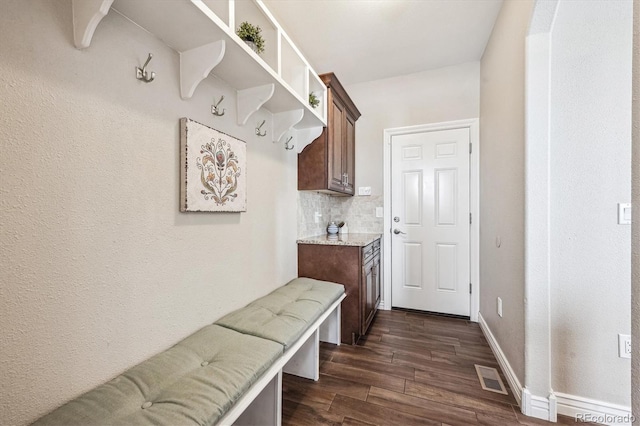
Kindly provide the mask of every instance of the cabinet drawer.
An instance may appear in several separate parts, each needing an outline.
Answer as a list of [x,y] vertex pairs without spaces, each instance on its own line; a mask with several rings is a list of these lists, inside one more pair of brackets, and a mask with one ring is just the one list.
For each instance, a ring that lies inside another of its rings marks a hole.
[[365,246],[362,250],[363,256],[362,254],[363,262],[364,263],[365,263],[370,260],[373,256],[375,251],[374,248],[374,243],[370,243],[369,245]]
[[366,246],[362,249],[363,257],[363,262],[366,262],[365,263],[372,258],[372,257],[380,252],[381,243],[381,239],[376,239],[376,240]]

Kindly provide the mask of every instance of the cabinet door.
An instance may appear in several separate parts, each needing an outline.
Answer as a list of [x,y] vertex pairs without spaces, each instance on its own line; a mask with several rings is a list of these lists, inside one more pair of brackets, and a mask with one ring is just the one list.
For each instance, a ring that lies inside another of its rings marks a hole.
[[364,314],[362,320],[363,320],[361,334],[365,335],[375,312],[375,285],[374,262],[373,258],[364,265],[363,272],[363,280],[364,288],[362,289],[364,293],[363,296],[364,301],[363,312]]
[[355,186],[355,120],[350,115],[345,113],[345,140],[344,147],[343,168],[346,175],[346,184],[344,188],[344,192],[353,195]]
[[343,192],[344,190],[344,167],[343,163],[344,153],[344,127],[343,123],[345,118],[345,108],[341,101],[336,97],[332,97],[332,101],[330,102],[330,106],[327,129],[329,130],[328,145],[328,189]]
[[374,258],[373,272],[374,278],[373,276],[374,286],[374,311],[377,311],[379,304],[381,296],[381,274],[380,257],[380,253],[377,253]]

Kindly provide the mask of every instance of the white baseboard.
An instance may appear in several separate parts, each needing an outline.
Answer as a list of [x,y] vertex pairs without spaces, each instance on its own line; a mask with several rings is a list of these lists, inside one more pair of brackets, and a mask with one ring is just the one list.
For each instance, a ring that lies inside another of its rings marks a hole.
[[522,413],[528,416],[554,422],[556,421],[556,397],[552,394],[547,397],[543,397],[531,394],[528,389],[524,388],[519,381],[515,373],[511,367],[505,355],[481,314],[478,313],[478,321],[483,332],[496,358],[521,409]]
[[562,393],[556,393],[558,408],[558,414],[574,418],[579,416],[585,421],[608,425],[631,425],[632,420],[630,407],[605,402]]
[[522,413],[528,416],[548,421],[555,422],[557,421],[557,400],[555,394],[550,394],[547,398],[532,394],[527,388],[523,388],[521,409]]
[[478,320],[480,327],[494,354],[502,370],[505,375],[510,388],[519,406],[522,406],[522,396],[523,388],[516,375],[509,363],[505,355],[481,314],[478,312]]
[[558,414],[573,418],[580,416],[582,420],[590,422],[608,425],[632,425],[631,407],[619,405],[562,393],[551,393],[547,398],[531,394],[528,389],[523,388],[498,343],[481,314],[478,312],[478,322],[496,358],[521,409],[522,413],[528,416],[555,422]]

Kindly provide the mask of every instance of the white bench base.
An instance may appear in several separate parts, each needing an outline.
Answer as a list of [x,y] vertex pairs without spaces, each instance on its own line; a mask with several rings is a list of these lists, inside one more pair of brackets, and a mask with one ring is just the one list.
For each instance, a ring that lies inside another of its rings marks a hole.
[[305,332],[262,376],[249,389],[219,421],[218,425],[268,425],[281,426],[282,420],[282,372],[318,381],[319,377],[319,353],[320,341],[340,345],[341,327],[341,302],[347,295],[344,294],[328,308]]
[[279,371],[273,378],[240,415],[233,424],[239,426],[251,426],[267,424],[281,425],[282,401],[282,371]]

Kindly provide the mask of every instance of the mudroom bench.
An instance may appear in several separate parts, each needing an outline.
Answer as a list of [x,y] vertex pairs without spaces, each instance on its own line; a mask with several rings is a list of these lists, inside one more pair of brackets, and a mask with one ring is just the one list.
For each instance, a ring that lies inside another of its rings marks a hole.
[[34,425],[237,425],[281,425],[282,377],[283,372],[315,380],[319,379],[319,341],[340,344],[340,305],[345,296],[344,285],[304,278],[298,278],[267,295],[201,329],[169,349],[143,362],[110,381],[69,402],[36,421]]

